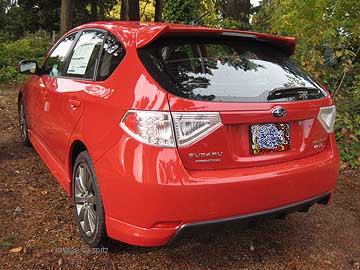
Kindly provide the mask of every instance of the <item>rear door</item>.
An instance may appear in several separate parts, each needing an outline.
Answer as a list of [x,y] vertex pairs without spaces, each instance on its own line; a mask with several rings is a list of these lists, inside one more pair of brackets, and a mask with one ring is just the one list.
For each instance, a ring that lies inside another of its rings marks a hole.
[[78,39],[69,53],[63,69],[52,75],[46,76],[44,83],[48,92],[48,112],[43,132],[47,143],[52,152],[53,152],[60,162],[65,163],[67,155],[69,139],[84,110],[85,102],[85,94],[88,89],[92,88],[95,78],[95,72],[98,62],[106,31],[90,29],[92,30],[84,30],[78,34]]
[[297,159],[318,153],[324,149],[328,135],[317,119],[320,106],[327,106],[331,104],[326,92],[307,74],[290,61],[287,53],[269,44],[250,39],[208,38],[197,39],[189,37],[185,39],[173,38],[165,38],[140,50],[139,54],[148,70],[157,81],[169,92],[168,97],[178,143],[178,149],[184,165],[188,170],[221,169],[267,165]]

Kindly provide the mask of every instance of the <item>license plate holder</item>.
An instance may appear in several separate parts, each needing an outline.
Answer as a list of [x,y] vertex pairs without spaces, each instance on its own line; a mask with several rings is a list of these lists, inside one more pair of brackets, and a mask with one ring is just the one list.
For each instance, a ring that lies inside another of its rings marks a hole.
[[268,153],[280,152],[288,150],[291,148],[290,139],[290,123],[263,123],[261,124],[255,124],[250,126],[251,144],[251,153],[255,155],[263,154]]

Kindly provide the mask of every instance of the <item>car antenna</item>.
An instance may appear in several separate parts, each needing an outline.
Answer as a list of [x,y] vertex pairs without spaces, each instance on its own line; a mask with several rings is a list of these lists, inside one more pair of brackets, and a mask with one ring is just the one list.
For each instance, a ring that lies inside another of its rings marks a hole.
[[202,18],[210,13],[211,12],[207,11],[206,12],[194,20],[190,21],[189,24],[190,25],[194,26],[197,25],[198,25],[198,23]]

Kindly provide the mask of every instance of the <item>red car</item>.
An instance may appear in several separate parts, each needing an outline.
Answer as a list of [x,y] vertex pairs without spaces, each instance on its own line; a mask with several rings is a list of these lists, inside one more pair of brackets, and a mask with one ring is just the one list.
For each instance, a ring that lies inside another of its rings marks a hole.
[[23,85],[18,97],[21,140],[26,145],[33,145],[54,176],[73,199],[75,216],[82,238],[91,247],[98,247],[109,237],[131,244],[143,246],[155,246],[167,244],[184,231],[230,222],[235,222],[264,217],[282,217],[293,211],[305,211],[315,203],[327,203],[334,189],[339,163],[339,156],[334,136],[335,107],[327,90],[289,59],[295,48],[295,39],[258,33],[162,23],[116,22],[98,22],[80,26],[66,33],[50,51],[40,68],[34,61],[22,61],[19,65],[20,72],[32,75]]

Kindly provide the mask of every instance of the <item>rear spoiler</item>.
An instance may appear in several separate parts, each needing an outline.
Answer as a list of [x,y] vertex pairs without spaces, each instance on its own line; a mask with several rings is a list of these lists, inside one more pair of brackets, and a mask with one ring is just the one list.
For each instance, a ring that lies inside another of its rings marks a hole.
[[173,25],[153,25],[149,26],[137,31],[136,36],[136,48],[140,48],[143,47],[157,39],[161,36],[172,35],[183,35],[201,33],[205,33],[211,35],[230,36],[242,38],[248,38],[256,40],[261,42],[265,42],[270,44],[281,49],[291,56],[294,53],[296,45],[296,38],[292,37],[285,37],[253,32],[242,31],[238,30],[231,30],[217,29],[204,27],[184,25],[175,24]]

